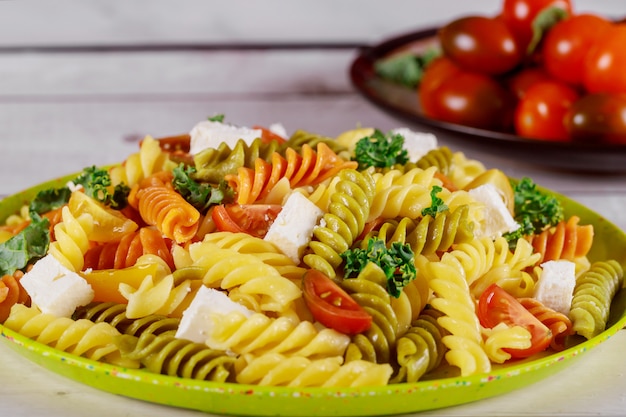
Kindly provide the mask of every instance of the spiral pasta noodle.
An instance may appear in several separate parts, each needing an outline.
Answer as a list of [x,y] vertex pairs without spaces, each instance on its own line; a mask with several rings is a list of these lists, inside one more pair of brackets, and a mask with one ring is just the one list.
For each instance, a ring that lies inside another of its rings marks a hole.
[[549,328],[552,333],[551,347],[556,351],[564,350],[566,338],[574,333],[572,322],[569,317],[563,314],[545,306],[539,301],[533,298],[527,297],[519,298],[517,299],[525,308],[545,325]]
[[139,337],[124,335],[115,340],[125,358],[138,361],[150,372],[184,378],[220,382],[226,382],[232,373],[235,358],[230,356],[225,352],[209,348],[205,344],[192,342],[166,334],[156,335],[149,333],[142,333]]
[[348,149],[333,138],[308,131],[300,129],[295,131],[281,147],[283,149],[292,148],[299,152],[305,144],[314,149],[318,148],[318,143],[322,143],[327,146],[342,159],[350,160],[351,155]]
[[161,183],[153,184],[141,187],[135,185],[129,199],[129,203],[138,210],[141,216],[147,224],[154,226],[168,238],[178,243],[184,243],[190,240],[196,235],[199,224],[200,216],[199,211],[195,208],[170,186]]
[[20,284],[19,281],[24,274],[20,269],[12,274],[6,274],[0,278],[0,322],[6,320],[10,313],[12,306],[16,304],[28,304],[30,301],[30,297],[28,294]]
[[150,136],[146,136],[141,143],[139,151],[129,156],[121,165],[115,166],[109,169],[109,173],[112,185],[125,184],[131,187],[138,183],[145,178],[157,172],[171,169],[175,164],[169,160],[168,153],[163,151],[157,140]]
[[319,183],[345,169],[356,168],[356,162],[343,160],[321,141],[317,146],[317,151],[307,144],[303,145],[299,153],[291,148],[287,148],[285,157],[276,151],[272,156],[270,163],[261,158],[255,159],[254,168],[240,167],[235,175],[226,175],[225,178],[236,192],[236,201],[240,204],[250,204],[263,199],[282,178],[288,179],[292,188]]
[[589,339],[597,335],[605,329],[609,316],[609,312],[612,299],[623,284],[624,275],[622,266],[615,259],[605,261],[598,261],[592,264],[590,269],[578,277],[574,291],[569,316],[572,320],[574,332]]
[[580,218],[572,215],[569,219],[559,222],[555,227],[545,230],[539,234],[533,235],[528,238],[536,252],[541,254],[540,263],[552,260],[557,260],[561,259],[574,261],[575,259],[586,256],[591,248],[593,241],[593,225],[579,225]]
[[114,364],[121,364],[125,366],[136,367],[133,361],[128,361],[121,358],[119,350],[114,341],[120,334],[114,327],[107,323],[94,323],[88,320],[73,320],[69,318],[55,316],[51,314],[43,313],[34,307],[30,307],[20,304],[15,304],[12,308],[9,316],[4,323],[6,327],[17,332],[26,337],[59,350],[94,360],[98,360]]
[[232,312],[225,315],[216,315],[213,319],[214,323],[207,337],[207,344],[216,349],[232,351],[237,354],[251,354],[258,355],[266,353],[278,353],[293,356],[301,356],[309,358],[314,358],[332,356],[340,356],[348,345],[350,338],[346,335],[329,328],[318,329],[309,321],[300,321],[285,316],[274,318],[269,317],[261,313],[256,313],[248,318],[240,312]]
[[93,217],[87,213],[83,213],[76,217],[71,212],[68,206],[63,206],[62,213],[62,222],[58,223],[54,229],[56,241],[51,242],[49,249],[49,253],[53,255],[58,261],[68,269],[75,272],[82,270],[84,265],[84,255],[90,247],[89,235],[94,227]]
[[342,357],[331,357],[319,359],[311,359],[299,356],[290,357],[276,353],[270,353],[259,356],[244,355],[238,366],[236,381],[243,384],[253,384],[263,386],[321,387],[350,387],[386,385],[392,372],[390,364],[377,364],[366,361],[356,360],[342,364]]

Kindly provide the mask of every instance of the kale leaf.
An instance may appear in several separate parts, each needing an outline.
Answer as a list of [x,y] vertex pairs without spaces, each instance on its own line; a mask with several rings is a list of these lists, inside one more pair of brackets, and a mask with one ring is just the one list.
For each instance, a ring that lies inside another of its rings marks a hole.
[[431,190],[430,194],[432,203],[430,207],[424,208],[421,213],[423,217],[429,215],[433,218],[435,218],[437,214],[448,210],[448,207],[441,198],[436,195],[444,189],[438,185],[434,185]]
[[114,187],[113,194],[108,190],[111,185],[111,177],[106,169],[99,168],[92,166],[84,169],[82,174],[75,178],[72,182],[77,185],[82,185],[87,195],[106,205],[119,210],[123,208],[127,205],[127,198],[130,192],[130,188],[125,184],[119,184]]
[[536,184],[529,177],[524,177],[513,187],[514,195],[514,218],[520,226],[517,230],[504,235],[510,246],[514,247],[519,238],[541,232],[546,229],[556,225],[565,218],[563,208],[559,200],[553,195],[544,193],[537,189]]
[[441,50],[434,48],[426,50],[423,54],[419,55],[411,53],[402,54],[379,60],[374,63],[374,68],[377,74],[382,78],[390,81],[410,88],[414,88],[418,86],[423,76],[425,69],[430,62],[441,55]]
[[355,148],[355,156],[353,159],[357,161],[360,169],[365,169],[369,167],[382,167],[380,168],[390,167],[396,164],[404,164],[408,162],[408,153],[404,146],[404,137],[400,134],[389,133],[386,135],[377,129],[371,136],[364,137],[357,142]]
[[202,213],[206,213],[211,205],[221,204],[231,201],[233,196],[233,191],[224,180],[215,187],[207,183],[202,183],[195,181],[192,177],[196,170],[194,166],[187,166],[181,164],[173,169],[174,177],[172,181],[174,187],[183,197],[188,202]]
[[8,274],[12,274],[16,271],[25,268],[32,259],[39,258],[46,255],[50,241],[49,224],[49,220],[40,216],[35,212],[30,212],[31,220],[30,224],[19,233],[6,241],[0,244],[0,276]]
[[414,260],[414,254],[410,245],[399,242],[393,242],[388,249],[383,240],[376,238],[370,238],[368,241],[367,249],[355,248],[342,253],[341,256],[345,261],[344,269],[345,277],[350,278],[356,277],[360,272],[369,262],[373,262],[380,267],[384,271],[387,278],[387,292],[394,297],[399,298],[403,288],[411,282],[416,276],[416,270]]

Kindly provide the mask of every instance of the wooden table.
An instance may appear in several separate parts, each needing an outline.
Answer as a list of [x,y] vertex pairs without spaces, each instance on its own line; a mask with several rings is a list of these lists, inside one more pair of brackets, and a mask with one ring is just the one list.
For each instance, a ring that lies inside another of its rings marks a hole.
[[[81,170],[87,166],[118,162],[137,149],[139,140],[147,133],[156,137],[187,132],[195,123],[217,113],[225,113],[227,121],[241,125],[282,123],[290,132],[300,128],[333,136],[359,124],[387,130],[404,124],[382,113],[355,92],[346,73],[360,46],[371,45],[397,34],[439,24],[466,13],[495,14],[500,1],[408,0],[384,2],[314,2],[273,0],[254,4],[239,0],[227,2],[191,0],[179,1],[62,1],[0,2],[0,198],[51,178]],[[529,387],[498,397],[457,407],[419,414],[464,416],[623,415],[626,403],[623,381],[626,365],[621,357],[626,345],[626,333],[621,332],[563,371]],[[0,415],[9,417],[136,416],[199,416],[207,414],[158,406],[108,394],[53,374],[25,360],[2,344],[0,348]],[[626,231],[626,175],[598,175],[552,170],[510,157],[505,159],[455,143],[453,148],[516,177],[529,176],[541,184],[582,202]],[[575,7],[615,17],[625,14],[622,0],[579,0]],[[439,142],[446,145],[450,139],[440,134]]]

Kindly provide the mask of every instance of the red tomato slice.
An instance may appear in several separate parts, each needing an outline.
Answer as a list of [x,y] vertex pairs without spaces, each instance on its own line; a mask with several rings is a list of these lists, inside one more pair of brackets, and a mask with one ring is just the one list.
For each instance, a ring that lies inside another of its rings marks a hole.
[[304,299],[314,318],[319,322],[328,327],[345,334],[356,334],[361,333],[369,329],[372,323],[372,316],[367,312],[347,293],[333,281],[320,271],[314,270],[308,270],[303,277],[303,287]]
[[281,144],[287,141],[287,139],[273,132],[267,128],[261,126],[255,125],[257,126],[253,126],[253,129],[257,129],[262,131],[262,135],[261,138],[263,143],[269,143],[273,141],[277,141],[280,145]]
[[517,325],[526,328],[531,334],[531,347],[524,349],[503,349],[507,352],[511,354],[512,358],[524,358],[545,350],[550,345],[553,335],[549,328],[540,321],[524,307],[519,302],[517,299],[495,284],[492,284],[484,291],[479,300],[478,305],[478,317],[482,326],[489,328],[493,328],[500,323],[504,323],[509,326],[513,326]]
[[282,209],[281,205],[257,204],[248,204],[244,205],[236,204],[228,204],[224,205],[218,205],[213,208],[212,217],[219,231],[240,232],[244,232],[256,237],[264,237],[270,227]]

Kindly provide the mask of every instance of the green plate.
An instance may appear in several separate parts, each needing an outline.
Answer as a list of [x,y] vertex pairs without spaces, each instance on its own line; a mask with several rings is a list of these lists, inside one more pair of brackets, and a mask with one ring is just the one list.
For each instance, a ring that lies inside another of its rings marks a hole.
[[[139,370],[119,368],[62,352],[29,339],[0,325],[1,340],[24,357],[56,373],[104,391],[155,403],[219,414],[266,416],[367,416],[409,413],[454,406],[506,393],[533,383],[557,372],[579,359],[588,351],[611,337],[626,324],[626,291],[620,291],[613,302],[609,324],[604,332],[590,340],[581,339],[580,343],[561,352],[496,367],[490,373],[466,377],[454,377],[368,388],[301,388],[269,387],[190,380],[154,374]],[[626,234],[604,218],[574,201],[554,193],[561,199],[568,215],[577,214],[581,219],[581,224],[594,224],[595,242],[589,254],[590,260],[615,259],[626,267]],[[40,190],[63,185],[73,175],[66,178],[50,181],[0,201],[0,221],[16,211]]]

